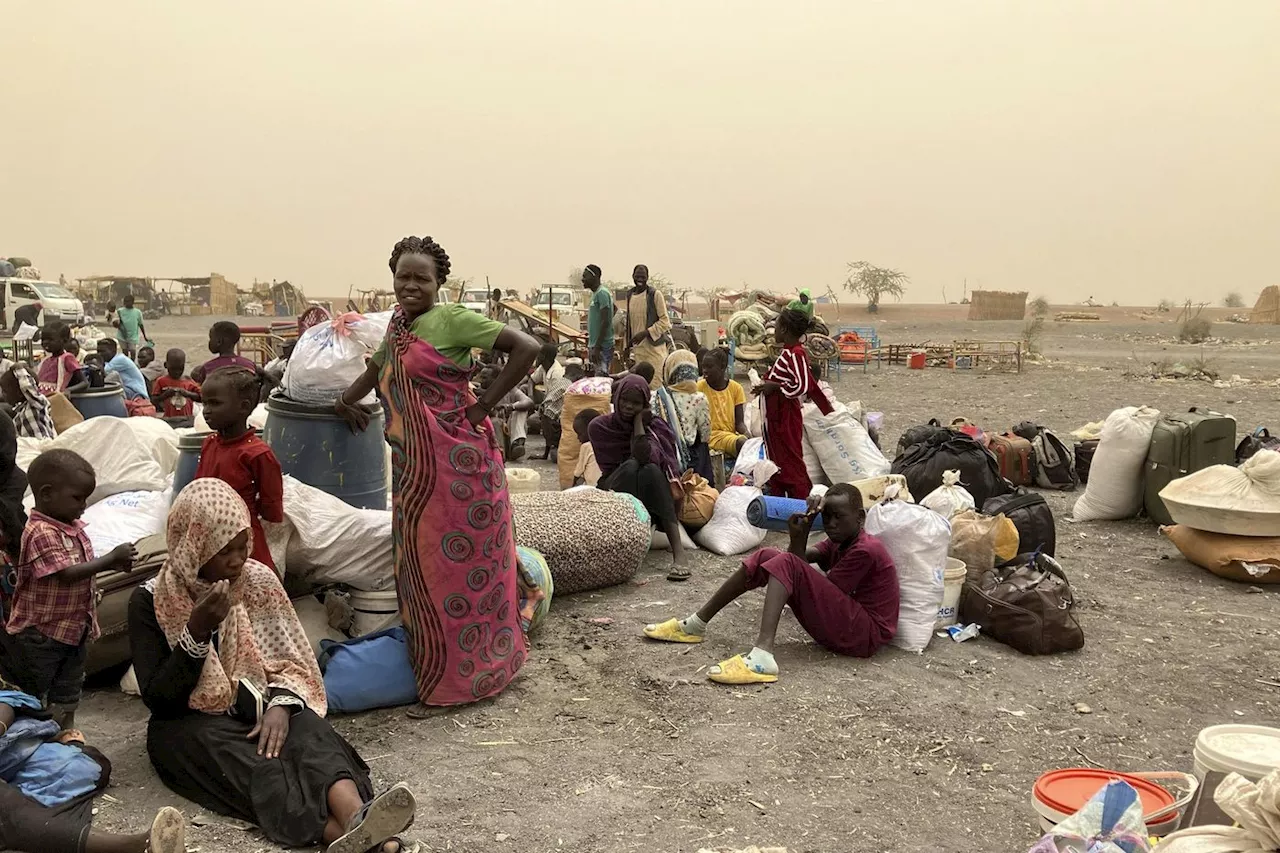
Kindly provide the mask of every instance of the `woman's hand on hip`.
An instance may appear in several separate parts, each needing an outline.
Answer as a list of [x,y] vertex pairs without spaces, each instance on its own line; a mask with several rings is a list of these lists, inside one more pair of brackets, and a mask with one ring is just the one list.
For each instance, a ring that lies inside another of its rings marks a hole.
[[472,426],[477,428],[481,426],[489,415],[485,408],[478,402],[472,404],[465,409],[465,417]]
[[258,755],[271,759],[278,757],[288,736],[290,724],[290,710],[284,706],[275,706],[267,709],[246,739],[258,739]]
[[212,587],[194,606],[188,621],[188,629],[194,639],[200,642],[208,642],[213,632],[227,617],[231,604],[230,585],[228,581],[222,580],[214,583]]

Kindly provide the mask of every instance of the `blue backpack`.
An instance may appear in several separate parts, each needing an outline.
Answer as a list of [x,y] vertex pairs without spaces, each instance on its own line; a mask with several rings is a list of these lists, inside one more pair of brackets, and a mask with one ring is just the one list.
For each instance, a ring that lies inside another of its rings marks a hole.
[[402,627],[395,627],[340,643],[328,640],[321,640],[320,662],[330,712],[351,713],[379,708],[412,704],[418,701],[416,680],[409,658],[406,633]]

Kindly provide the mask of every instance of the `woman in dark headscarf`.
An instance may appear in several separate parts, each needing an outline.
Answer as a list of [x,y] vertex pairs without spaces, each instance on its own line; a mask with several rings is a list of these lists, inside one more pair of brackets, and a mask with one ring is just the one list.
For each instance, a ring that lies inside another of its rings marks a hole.
[[687,580],[691,575],[685,567],[675,495],[680,493],[675,433],[665,421],[654,417],[650,405],[649,383],[638,374],[628,374],[614,382],[612,396],[613,412],[592,420],[588,431],[595,457],[601,471],[599,488],[631,494],[643,504],[657,527],[665,533],[669,541],[673,560],[668,580]]

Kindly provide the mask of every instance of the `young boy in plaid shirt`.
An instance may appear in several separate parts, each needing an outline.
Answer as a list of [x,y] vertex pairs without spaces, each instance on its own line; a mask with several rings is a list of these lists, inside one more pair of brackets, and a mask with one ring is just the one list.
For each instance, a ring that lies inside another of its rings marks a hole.
[[98,636],[95,575],[111,570],[131,571],[137,549],[126,543],[97,559],[80,518],[96,485],[96,476],[88,461],[71,450],[57,449],[44,452],[31,463],[27,475],[36,503],[23,532],[14,592],[6,628],[8,645],[15,651],[11,678],[23,691],[39,698],[64,730],[72,728],[81,693],[87,644]]

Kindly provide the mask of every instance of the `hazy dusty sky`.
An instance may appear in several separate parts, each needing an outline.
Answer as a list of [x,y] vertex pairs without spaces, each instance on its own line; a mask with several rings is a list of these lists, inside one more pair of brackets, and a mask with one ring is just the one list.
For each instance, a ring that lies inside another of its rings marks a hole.
[[389,284],[388,251],[402,235],[430,233],[447,246],[458,272],[522,290],[592,261],[620,280],[640,260],[682,285],[792,287],[838,284],[849,259],[899,267],[912,277],[911,301],[957,299],[965,277],[972,286],[1131,302],[1240,290],[1249,299],[1280,276],[1280,3],[1275,0],[1007,0],[883,0],[458,2],[223,2],[205,4],[86,0],[43,3],[0,0],[5,43],[0,78],[0,253],[32,256],[48,277],[97,274],[202,275],[216,269],[244,286],[254,278],[288,278],[315,295]]

